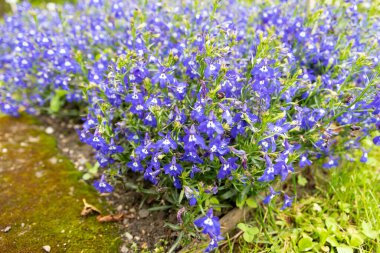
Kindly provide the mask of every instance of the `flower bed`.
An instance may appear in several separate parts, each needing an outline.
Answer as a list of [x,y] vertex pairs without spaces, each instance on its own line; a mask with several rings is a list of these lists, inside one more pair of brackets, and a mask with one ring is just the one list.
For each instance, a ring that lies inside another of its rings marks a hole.
[[284,182],[293,171],[316,163],[327,169],[337,167],[342,159],[367,161],[369,146],[362,144],[370,139],[375,145],[380,145],[379,47],[379,21],[375,6],[353,1],[313,7],[293,1],[276,4],[249,5],[235,1],[224,3],[217,1],[200,3],[196,1],[135,4],[127,1],[93,1],[67,6],[53,10],[32,9],[26,4],[19,6],[19,12],[7,17],[0,30],[5,36],[0,39],[0,74],[1,108],[3,112],[17,116],[22,110],[32,114],[43,110],[58,114],[62,106],[74,103],[87,113],[82,129],[79,133],[80,139],[94,148],[98,162],[104,169],[104,175],[93,184],[101,192],[113,191],[112,182],[122,179],[128,171],[139,173],[160,193],[164,188],[166,197],[178,210],[179,228],[193,236],[196,226],[209,236],[211,241],[206,251],[214,249],[221,238],[219,222],[212,211],[235,205],[241,208],[261,191],[271,190],[263,202],[268,204],[281,196],[283,200],[282,210],[292,204],[290,193],[282,192],[275,182]]

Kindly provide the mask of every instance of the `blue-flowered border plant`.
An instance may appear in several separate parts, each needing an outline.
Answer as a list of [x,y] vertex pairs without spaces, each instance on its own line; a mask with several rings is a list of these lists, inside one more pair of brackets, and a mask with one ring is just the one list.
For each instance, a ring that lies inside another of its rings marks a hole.
[[17,116],[22,112],[37,114],[46,112],[59,113],[64,107],[72,107],[86,113],[82,129],[78,131],[80,140],[94,148],[97,161],[103,169],[103,176],[93,184],[101,193],[114,191],[113,184],[128,176],[128,170],[137,173],[152,184],[152,188],[171,197],[173,208],[178,208],[178,228],[193,236],[196,228],[211,238],[206,252],[213,250],[222,239],[219,220],[213,212],[228,206],[244,206],[247,199],[269,189],[269,194],[262,202],[266,204],[283,198],[282,210],[292,205],[293,197],[282,191],[277,182],[284,182],[291,173],[313,164],[328,169],[336,167],[344,160],[358,160],[366,162],[371,147],[368,142],[380,145],[379,39],[380,25],[378,10],[370,1],[336,1],[332,4],[312,4],[313,1],[265,1],[260,4],[250,4],[238,1],[167,1],[89,0],[73,5],[55,6],[50,4],[48,9],[34,8],[27,3],[18,4],[16,13],[6,15],[0,26],[0,95],[0,108],[3,113]]

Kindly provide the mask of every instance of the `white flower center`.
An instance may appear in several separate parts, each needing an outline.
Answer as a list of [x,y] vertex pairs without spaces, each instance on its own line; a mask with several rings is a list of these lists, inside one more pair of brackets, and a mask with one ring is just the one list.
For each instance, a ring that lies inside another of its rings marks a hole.
[[207,125],[207,128],[214,128],[215,126],[216,125],[212,122],[214,121],[209,121]]
[[265,65],[261,67],[260,70],[262,72],[268,72],[268,69],[266,65]]
[[213,222],[211,218],[207,218],[204,222],[204,224],[211,226],[213,225]]
[[196,137],[194,135],[190,135],[189,138],[189,142],[192,142],[196,141]]

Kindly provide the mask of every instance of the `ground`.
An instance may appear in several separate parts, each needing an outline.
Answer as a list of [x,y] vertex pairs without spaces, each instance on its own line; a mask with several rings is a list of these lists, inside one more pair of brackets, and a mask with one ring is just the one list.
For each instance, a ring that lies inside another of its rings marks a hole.
[[83,207],[83,197],[90,203],[95,205],[105,213],[110,212],[108,204],[101,200],[97,192],[81,180],[82,174],[76,170],[70,160],[61,154],[57,147],[55,139],[41,130],[37,122],[30,117],[13,118],[2,116],[0,120],[0,230],[0,252],[42,252],[42,246],[50,246],[52,252],[117,252],[120,242],[119,229],[116,224],[108,223],[99,223],[94,216],[82,218],[80,214]]

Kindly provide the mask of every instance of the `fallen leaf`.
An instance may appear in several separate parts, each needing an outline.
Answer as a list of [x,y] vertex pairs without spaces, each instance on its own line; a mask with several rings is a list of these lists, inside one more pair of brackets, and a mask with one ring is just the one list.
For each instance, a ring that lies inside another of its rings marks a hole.
[[110,214],[112,215],[107,215],[103,216],[99,215],[97,216],[97,220],[100,222],[114,222],[121,221],[123,219],[124,215],[124,213],[120,213],[115,215]]
[[83,216],[86,216],[94,212],[99,213],[97,214],[101,214],[101,212],[94,206],[86,202],[86,199],[83,199],[84,207],[81,212],[82,217]]

